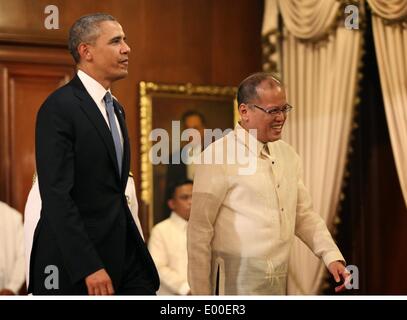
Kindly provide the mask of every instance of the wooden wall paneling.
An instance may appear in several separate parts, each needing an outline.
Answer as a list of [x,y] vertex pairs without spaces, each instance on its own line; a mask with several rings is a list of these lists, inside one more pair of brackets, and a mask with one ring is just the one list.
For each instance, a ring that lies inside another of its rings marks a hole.
[[[131,48],[128,77],[114,84],[112,89],[115,95],[125,107],[132,150],[131,167],[135,177],[137,191],[140,190],[139,127],[138,84],[143,80],[166,83],[182,83],[191,82],[195,84],[216,85],[235,85],[250,73],[261,69],[261,50],[260,33],[262,21],[263,0],[171,0],[123,0],[96,2],[92,0],[83,0],[74,4],[67,0],[56,0],[51,3],[59,7],[60,21],[60,30],[46,30],[44,26],[44,7],[50,3],[46,0],[18,0],[12,1],[0,0],[0,48],[9,43],[29,44],[34,43],[43,45],[42,52],[36,56],[45,56],[48,49],[57,45],[71,63],[71,59],[67,53],[66,44],[68,31],[73,22],[80,16],[94,12],[105,12],[114,15],[122,25],[127,36],[127,41]],[[26,49],[22,45],[20,50],[15,50],[16,56],[25,61]],[[52,61],[57,57],[48,57],[42,59]],[[0,64],[3,58],[0,49]]]
[[1,85],[2,103],[1,107],[2,113],[0,126],[1,130],[1,156],[0,161],[1,181],[0,198],[21,212],[23,212],[26,199],[32,183],[32,177],[35,170],[35,124],[36,114],[39,108],[50,93],[70,79],[74,69],[66,53],[51,49],[41,49],[47,53],[41,56],[34,48],[16,48],[9,47],[0,49],[0,56],[2,60],[2,81]]
[[245,1],[223,0],[216,2],[212,9],[212,31],[211,38],[212,42],[211,47],[211,78],[208,82],[221,85],[231,85],[236,86],[245,78],[250,74],[262,70],[261,59],[262,54],[261,41],[261,32],[262,26],[264,1]]
[[9,90],[10,102],[9,106],[10,140],[10,172],[12,178],[10,182],[11,190],[11,205],[19,210],[23,209],[30,188],[32,184],[32,175],[35,168],[35,143],[34,139],[36,114],[39,108],[48,95],[58,87],[64,84],[69,77],[72,69],[61,68],[53,66],[28,66],[24,64],[10,68],[9,75]]
[[0,201],[6,202],[10,198],[8,185],[9,177],[10,173],[8,169],[9,167],[9,160],[8,153],[9,147],[8,124],[6,120],[8,118],[7,115],[8,95],[6,94],[7,90],[7,79],[8,75],[6,66],[0,63],[0,129]]

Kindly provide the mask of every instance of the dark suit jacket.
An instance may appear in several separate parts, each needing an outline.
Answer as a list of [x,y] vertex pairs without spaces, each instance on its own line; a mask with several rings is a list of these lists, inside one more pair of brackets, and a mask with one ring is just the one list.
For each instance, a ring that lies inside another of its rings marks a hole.
[[[115,105],[120,111],[116,112],[121,128],[124,141],[122,175],[119,174],[112,135],[103,116],[83,85],[77,75],[70,82],[49,96],[38,112],[36,127],[36,160],[42,204],[41,216],[35,232],[32,254],[29,292],[44,294],[69,294],[82,293],[86,290],[84,278],[99,269],[105,268],[110,276],[115,290],[124,276],[123,272],[126,250],[126,236],[133,238],[139,259],[150,277],[151,283],[157,291],[159,284],[159,278],[152,259],[130,213],[125,195],[130,163],[130,149],[123,108],[115,101]],[[44,282],[49,275],[43,271],[49,264],[58,267],[59,290],[44,290]]]

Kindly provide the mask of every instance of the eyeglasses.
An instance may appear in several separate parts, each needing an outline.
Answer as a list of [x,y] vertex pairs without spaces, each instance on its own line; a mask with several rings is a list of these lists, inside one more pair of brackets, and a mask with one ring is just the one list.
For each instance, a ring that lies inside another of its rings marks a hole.
[[293,109],[293,108],[291,105],[287,104],[285,105],[281,108],[276,107],[268,109],[263,108],[254,104],[249,104],[259,109],[272,116],[275,116],[281,112],[285,115]]

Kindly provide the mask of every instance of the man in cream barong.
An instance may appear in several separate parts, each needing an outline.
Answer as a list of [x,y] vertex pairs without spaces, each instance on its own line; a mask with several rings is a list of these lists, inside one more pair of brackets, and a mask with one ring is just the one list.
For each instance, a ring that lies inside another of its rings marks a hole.
[[[338,283],[341,278],[348,280],[348,273],[345,267],[345,261],[321,217],[313,211],[310,196],[303,183],[299,157],[290,145],[281,140],[282,128],[292,107],[287,103],[284,86],[269,73],[257,73],[248,77],[240,84],[237,95],[240,120],[233,131],[210,145],[203,151],[201,164],[197,165],[194,181],[191,215],[188,226],[188,277],[192,294],[209,295],[277,295],[286,294],[287,276],[289,253],[296,234],[318,257],[322,258],[329,271]],[[343,283],[335,289],[339,291],[346,287]]]

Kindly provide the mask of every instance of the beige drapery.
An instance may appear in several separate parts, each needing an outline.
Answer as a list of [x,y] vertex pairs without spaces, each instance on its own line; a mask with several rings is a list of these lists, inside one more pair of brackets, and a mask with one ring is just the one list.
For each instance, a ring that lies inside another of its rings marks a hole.
[[386,115],[392,147],[399,179],[406,206],[407,204],[407,94],[407,0],[367,0],[373,11],[372,23],[375,46]]
[[398,20],[407,16],[407,0],[367,0],[369,5],[372,9],[374,13],[382,18],[389,20]]
[[[304,180],[310,191],[316,212],[320,214],[327,223],[328,227],[332,226],[339,200],[342,179],[346,160],[346,154],[351,124],[357,80],[357,74],[361,48],[361,36],[358,30],[346,30],[342,24],[338,24],[337,16],[340,12],[340,3],[334,0],[266,0],[266,6],[270,6],[269,1],[276,1],[281,11],[284,27],[284,35],[282,43],[282,77],[287,89],[289,102],[296,108],[290,115],[285,128],[283,139],[292,145],[300,155],[303,162]],[[296,238],[290,260],[288,287],[288,294],[318,294],[325,268],[319,260],[305,246],[302,242]]]
[[336,0],[327,0],[323,1],[319,0],[284,0],[278,2],[284,22],[284,27],[289,30],[290,33],[297,38],[311,40],[320,38],[326,34],[335,21],[340,5]]

